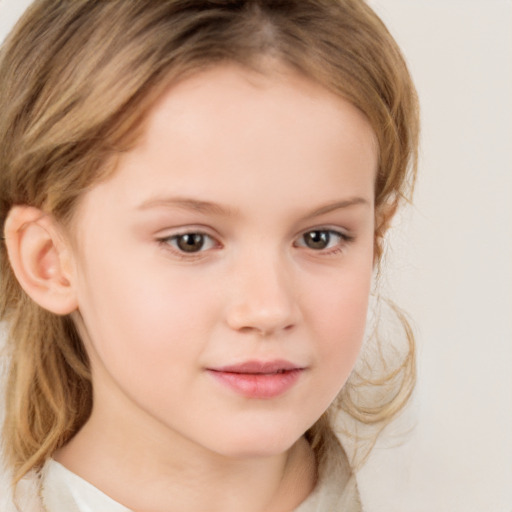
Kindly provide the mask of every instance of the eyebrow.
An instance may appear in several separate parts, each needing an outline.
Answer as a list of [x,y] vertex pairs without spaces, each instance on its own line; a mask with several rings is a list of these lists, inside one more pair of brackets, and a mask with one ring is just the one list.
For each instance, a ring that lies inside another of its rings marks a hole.
[[137,208],[137,210],[145,210],[156,207],[175,207],[207,214],[214,214],[224,216],[232,216],[236,213],[236,209],[229,208],[219,204],[207,201],[184,197],[156,197],[143,202]]
[[345,200],[332,202],[319,208],[315,209],[307,214],[304,218],[312,218],[320,216],[331,212],[340,209],[342,209],[357,205],[363,205],[370,206],[370,201],[364,198],[360,197],[354,197]]
[[[206,214],[214,214],[227,217],[235,215],[238,210],[212,202],[184,197],[156,197],[143,202],[137,208],[137,210],[145,210],[157,207],[177,207],[187,210],[191,210]],[[314,218],[331,212],[340,209],[342,209],[357,205],[370,205],[370,201],[361,197],[355,197],[344,200],[332,202],[308,212],[303,218]]]

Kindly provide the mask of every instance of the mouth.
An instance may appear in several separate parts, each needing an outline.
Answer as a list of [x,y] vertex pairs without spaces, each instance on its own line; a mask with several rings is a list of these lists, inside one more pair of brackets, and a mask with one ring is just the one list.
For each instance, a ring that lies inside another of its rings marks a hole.
[[296,384],[306,369],[284,360],[277,360],[273,361],[249,361],[239,364],[207,369],[207,371],[214,379],[234,392],[247,398],[264,399],[274,398],[284,394]]

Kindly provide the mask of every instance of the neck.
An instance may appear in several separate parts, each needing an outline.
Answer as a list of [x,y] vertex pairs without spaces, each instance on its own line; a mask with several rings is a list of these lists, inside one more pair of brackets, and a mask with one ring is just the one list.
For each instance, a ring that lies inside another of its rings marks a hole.
[[307,497],[313,488],[316,478],[316,466],[312,450],[304,438],[299,439],[290,449],[283,453],[262,456],[228,457],[212,452],[170,432],[157,422],[152,423],[137,416],[129,418],[123,415],[123,422],[115,415],[115,408],[97,406],[97,401],[90,419],[72,440],[55,455],[55,459],[115,500],[134,511],[155,512],[182,512],[190,510],[264,512],[280,512],[293,510]]

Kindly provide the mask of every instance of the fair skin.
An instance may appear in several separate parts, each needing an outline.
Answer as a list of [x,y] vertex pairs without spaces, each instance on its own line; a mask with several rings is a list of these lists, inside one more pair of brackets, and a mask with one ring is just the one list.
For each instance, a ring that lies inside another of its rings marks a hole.
[[[33,292],[32,297],[52,311],[73,313],[91,362],[95,400],[91,417],[77,435],[55,455],[57,460],[129,508],[143,512],[221,511],[272,512],[294,510],[314,488],[316,472],[313,456],[302,435],[328,407],[346,381],[358,355],[363,336],[372,273],[375,218],[373,198],[377,153],[375,136],[367,120],[356,108],[309,80],[281,67],[262,74],[223,64],[173,85],[150,114],[144,137],[135,148],[121,156],[116,172],[83,196],[74,219],[73,243],[64,243],[46,216],[31,209],[15,208],[7,224],[8,238],[18,233],[18,248],[10,248],[11,260],[35,247],[45,247],[44,257],[23,258],[44,273],[43,283],[54,281],[53,292]],[[254,369],[230,367],[249,362],[263,365],[256,377]],[[54,245],[29,243],[38,234],[54,241]]]

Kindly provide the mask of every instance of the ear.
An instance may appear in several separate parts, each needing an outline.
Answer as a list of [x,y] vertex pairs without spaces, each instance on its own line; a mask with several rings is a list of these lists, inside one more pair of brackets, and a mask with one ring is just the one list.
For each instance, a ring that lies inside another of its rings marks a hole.
[[65,242],[56,222],[47,214],[36,208],[25,206],[15,206],[10,210],[5,223],[5,239],[9,260],[17,279],[24,290],[34,301],[47,310],[60,315],[68,314],[77,309],[77,302],[72,283],[72,265],[71,250]]
[[398,208],[398,204],[397,200],[392,200],[394,201],[383,203],[376,208],[375,219],[374,251],[374,265],[378,265],[383,252],[383,246],[382,246],[384,237],[391,224],[391,222]]

